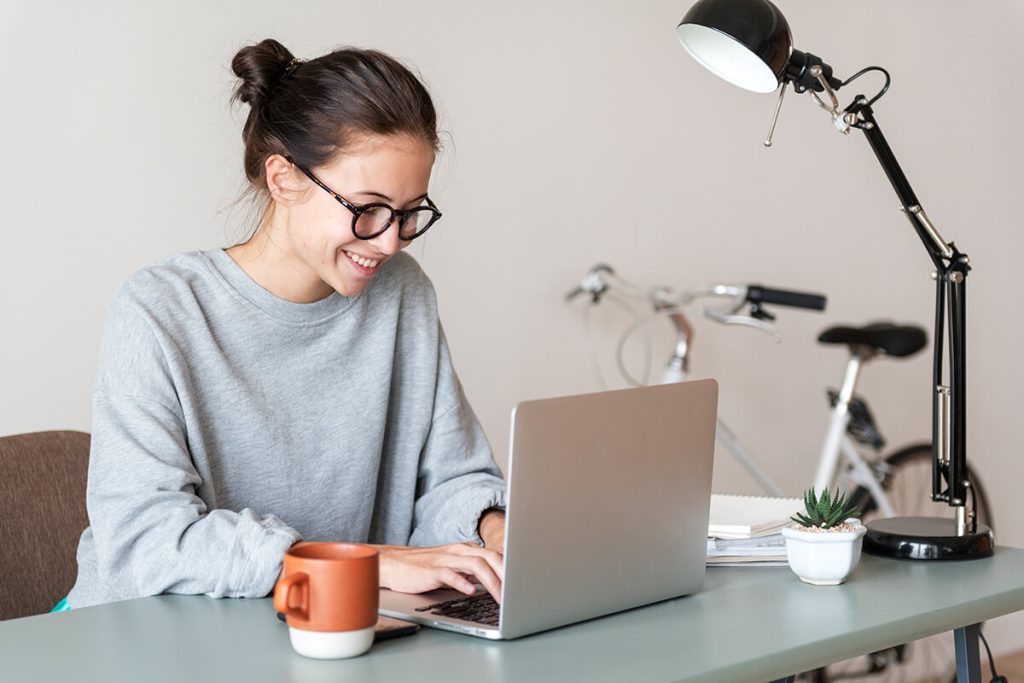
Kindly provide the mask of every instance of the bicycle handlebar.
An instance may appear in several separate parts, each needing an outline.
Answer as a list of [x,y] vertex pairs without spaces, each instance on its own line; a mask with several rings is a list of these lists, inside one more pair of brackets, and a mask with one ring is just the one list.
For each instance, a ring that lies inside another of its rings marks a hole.
[[707,296],[728,297],[734,301],[730,306],[717,312],[734,314],[745,304],[751,304],[758,309],[762,303],[821,311],[826,309],[827,297],[820,294],[765,287],[761,285],[739,285],[717,284],[712,287],[680,292],[676,292],[669,288],[658,288],[645,293],[639,288],[619,278],[611,267],[605,264],[597,264],[589,270],[582,280],[565,298],[570,301],[580,294],[590,294],[594,303],[598,303],[609,289],[621,289],[634,296],[649,298],[657,310],[688,304],[699,298]]
[[827,299],[824,295],[763,287],[759,285],[747,285],[746,301],[753,304],[773,304],[822,311],[826,308]]
[[[716,284],[683,291],[662,287],[646,290],[619,277],[611,267],[605,264],[598,264],[592,267],[576,287],[566,295],[566,300],[570,301],[580,294],[590,294],[591,305],[598,305],[606,295],[610,295],[631,313],[637,319],[620,338],[616,357],[622,375],[632,384],[639,386],[643,383],[631,378],[622,361],[622,350],[626,340],[638,329],[658,318],[668,318],[674,325],[677,336],[675,351],[669,361],[664,375],[665,381],[680,381],[686,377],[689,345],[694,333],[687,318],[691,308],[704,317],[724,325],[736,325],[754,328],[773,337],[777,343],[783,336],[771,322],[775,317],[763,309],[764,304],[779,305],[821,311],[825,309],[828,298],[819,294],[769,288],[759,285]],[[631,306],[619,296],[624,293],[628,298],[645,300],[654,307],[654,315],[639,317]],[[697,305],[698,301],[706,298],[727,299],[716,306]],[[599,378],[601,374],[592,344],[587,344]],[[749,306],[749,313],[742,312]]]

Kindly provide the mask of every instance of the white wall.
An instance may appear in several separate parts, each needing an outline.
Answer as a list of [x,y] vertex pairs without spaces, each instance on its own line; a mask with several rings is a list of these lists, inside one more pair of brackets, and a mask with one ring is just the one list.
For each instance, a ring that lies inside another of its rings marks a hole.
[[[775,99],[744,92],[712,77],[683,52],[672,32],[690,0],[521,2],[499,6],[480,2],[150,2],[0,2],[0,58],[5,74],[0,117],[0,204],[4,211],[0,259],[0,434],[57,428],[89,429],[90,390],[106,306],[119,282],[134,270],[177,251],[228,245],[242,232],[241,213],[229,208],[242,187],[240,113],[229,110],[230,58],[241,45],[272,35],[304,58],[347,44],[379,48],[416,65],[431,88],[451,137],[432,191],[446,218],[414,251],[434,280],[460,376],[503,463],[509,408],[520,399],[596,389],[583,351],[582,303],[566,307],[561,297],[593,262],[607,261],[636,283],[687,286],[713,281],[753,282],[829,293],[826,315],[777,310],[786,339],[779,347],[752,331],[698,327],[693,370],[722,381],[721,412],[791,493],[808,484],[825,420],[824,387],[839,382],[843,352],[815,345],[816,332],[828,324],[885,318],[931,326],[933,290],[928,259],[864,139],[834,133],[826,116],[808,98],[787,97],[772,150],[761,147]],[[876,106],[876,115],[933,222],[970,255],[969,460],[981,470],[995,505],[1000,544],[1022,546],[1020,483],[1024,476],[1017,348],[1023,332],[1015,276],[1024,248],[1017,205],[1024,145],[1018,132],[1024,96],[1016,85],[1024,6],[1012,0],[990,0],[982,13],[954,0],[862,0],[858,3],[780,1],[800,49],[825,56],[841,76],[873,63],[892,72],[892,89]],[[867,369],[863,389],[894,445],[929,434],[930,365],[925,353],[909,362],[880,361]],[[724,457],[716,465],[716,487],[751,492],[755,485]],[[1021,647],[1006,619],[992,630],[998,649]],[[608,345],[620,328],[611,314],[597,319],[600,342]]]

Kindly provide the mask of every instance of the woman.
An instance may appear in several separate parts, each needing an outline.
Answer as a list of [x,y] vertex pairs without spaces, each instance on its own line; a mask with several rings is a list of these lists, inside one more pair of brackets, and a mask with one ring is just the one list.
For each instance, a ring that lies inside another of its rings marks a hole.
[[484,435],[458,384],[439,322],[433,288],[414,260],[400,251],[441,217],[426,191],[438,144],[435,109],[425,88],[408,70],[381,52],[345,48],[303,63],[275,40],[240,49],[231,64],[240,81],[234,96],[251,107],[244,128],[246,176],[268,208],[249,240],[230,249],[182,254],[134,274],[116,295],[106,328],[94,397],[92,446],[87,497],[90,525],[80,540],[78,580],[65,602],[71,608],[167,592],[225,597],[261,597],[272,591],[286,549],[300,540],[342,540],[380,544],[382,586],[415,593],[446,586],[471,594],[475,580],[500,599],[504,529],[504,485]]

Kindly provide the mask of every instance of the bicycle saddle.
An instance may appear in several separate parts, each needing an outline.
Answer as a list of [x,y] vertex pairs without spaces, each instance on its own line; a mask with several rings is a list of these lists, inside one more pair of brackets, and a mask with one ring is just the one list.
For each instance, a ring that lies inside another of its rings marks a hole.
[[926,331],[920,327],[911,325],[897,325],[886,322],[867,324],[863,327],[837,326],[828,328],[819,335],[818,341],[823,344],[841,344],[865,346],[893,357],[905,357],[915,354],[926,346],[928,341]]

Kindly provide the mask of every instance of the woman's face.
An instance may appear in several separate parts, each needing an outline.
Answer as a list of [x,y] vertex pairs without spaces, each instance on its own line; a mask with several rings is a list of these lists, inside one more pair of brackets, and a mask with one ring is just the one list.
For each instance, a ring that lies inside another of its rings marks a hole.
[[[294,175],[309,185],[302,200],[289,207],[287,232],[293,252],[328,286],[347,297],[361,293],[388,259],[410,243],[399,239],[397,220],[382,234],[369,240],[356,239],[352,230],[353,214],[332,196],[303,175],[300,170],[294,168]],[[398,210],[421,206],[426,196],[435,154],[427,143],[406,135],[392,136],[369,136],[327,165],[310,170],[322,183],[355,206],[383,202]]]

